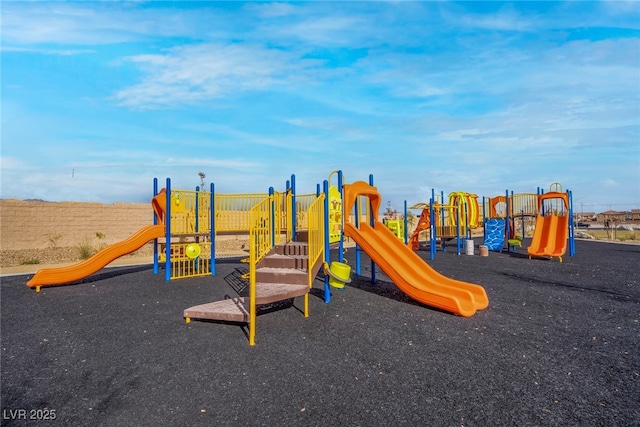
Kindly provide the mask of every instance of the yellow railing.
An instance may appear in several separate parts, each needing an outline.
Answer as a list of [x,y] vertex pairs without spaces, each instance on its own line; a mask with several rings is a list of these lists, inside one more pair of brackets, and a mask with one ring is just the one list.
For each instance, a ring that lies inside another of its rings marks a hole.
[[[322,194],[309,206],[306,212],[308,221],[307,223],[308,235],[308,282],[309,288],[312,288],[314,278],[313,273],[313,268],[319,260],[323,257],[325,246],[324,215],[324,194]],[[308,313],[308,299],[305,299],[305,313]]]
[[[258,263],[264,258],[275,245],[290,241],[293,234],[291,216],[291,194],[276,192],[255,204],[249,212],[250,255],[249,260],[249,345],[255,345],[257,307],[256,306],[256,272]],[[308,220],[306,227],[308,231],[308,284],[311,289],[313,282],[313,267],[324,255],[324,195],[321,195],[308,205],[307,209],[302,211]],[[304,309],[305,317],[308,317],[308,293],[304,298]]]
[[211,193],[202,191],[178,190],[173,190],[170,197],[171,231],[172,235],[190,234],[199,233],[205,234],[210,232],[211,216],[210,201]]
[[273,196],[268,196],[254,206],[250,211],[250,255],[249,264],[250,270],[249,278],[250,282],[249,295],[249,342],[251,346],[255,345],[256,323],[256,275],[257,263],[268,253],[272,246],[272,236],[271,229]]
[[[211,276],[211,241],[206,241],[197,243],[192,242],[176,243],[171,244],[171,279],[177,279],[204,276]],[[187,255],[191,245],[196,245],[200,247],[200,253],[197,257],[192,258]]]
[[[167,261],[171,272],[170,279],[176,279],[211,275],[211,242],[210,238],[211,228],[211,193],[206,191],[182,190],[171,190],[169,203],[170,217],[170,230],[172,238],[170,244],[170,259],[166,260],[166,251],[162,249],[159,254],[160,261]],[[198,247],[198,255],[189,257],[189,246]]]
[[291,234],[292,236],[290,216],[291,207],[291,193],[289,192],[283,193],[275,192],[272,197],[275,232],[275,243],[279,244],[283,238],[287,241],[291,241]]
[[519,194],[514,194],[510,197],[511,201],[511,216],[525,215],[533,216],[537,214],[537,207],[538,195],[535,193],[517,193]]
[[305,194],[301,195],[296,195],[296,229],[308,229],[308,212],[311,205],[313,203],[317,200],[316,194]]
[[264,193],[250,193],[248,194],[216,194],[215,199],[216,219],[215,223],[216,233],[221,232],[239,231],[248,232],[250,229],[250,210],[268,195]]
[[249,305],[249,337],[250,345],[255,345],[256,317],[256,273],[257,265],[275,245],[282,243],[283,239],[291,234],[287,219],[290,203],[290,195],[286,193],[276,193],[266,197],[252,208],[249,212],[250,253],[249,262],[250,298]]

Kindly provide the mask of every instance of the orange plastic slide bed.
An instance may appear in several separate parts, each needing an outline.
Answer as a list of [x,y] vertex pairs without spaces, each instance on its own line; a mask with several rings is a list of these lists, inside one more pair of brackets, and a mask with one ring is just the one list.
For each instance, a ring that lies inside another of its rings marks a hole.
[[[345,216],[344,232],[346,236],[351,237],[391,279],[399,289],[415,300],[427,305],[466,317],[474,315],[476,311],[488,307],[489,302],[485,291],[482,286],[445,277],[433,269],[417,254],[413,250],[403,243],[381,222],[376,219],[373,227],[364,221],[357,227],[352,223],[347,221]],[[372,212],[376,212],[379,201],[379,195],[375,188],[363,182],[345,185],[345,206],[348,210],[357,195],[365,194],[374,200]]]
[[40,269],[26,285],[37,290],[42,286],[50,286],[62,284],[82,279],[98,271],[114,260],[122,256],[130,253],[140,248],[152,239],[163,237],[165,233],[165,225],[151,225],[143,228],[127,239],[109,246],[86,260],[70,266],[55,268]]

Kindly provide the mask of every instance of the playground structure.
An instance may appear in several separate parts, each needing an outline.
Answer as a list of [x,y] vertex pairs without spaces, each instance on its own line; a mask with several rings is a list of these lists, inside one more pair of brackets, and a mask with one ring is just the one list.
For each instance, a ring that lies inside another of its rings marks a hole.
[[478,228],[480,223],[478,198],[476,194],[458,191],[453,192],[448,195],[448,202],[444,203],[445,198],[443,191],[438,198],[433,188],[430,203],[420,203],[413,205],[408,209],[421,209],[421,213],[416,227],[409,238],[407,244],[414,250],[418,250],[420,246],[420,234],[429,230],[430,255],[432,261],[439,241],[442,250],[446,252],[446,244],[448,240],[456,239],[457,245],[457,253],[460,254],[462,239],[471,239],[471,230]]
[[[507,190],[504,195],[489,198],[483,197],[481,216],[477,195],[461,192],[453,192],[449,194],[447,203],[441,202],[445,200],[443,191],[438,198],[432,188],[430,203],[417,203],[408,208],[421,210],[417,224],[410,237],[405,238],[406,244],[414,250],[420,249],[420,235],[428,231],[429,239],[430,259],[433,260],[439,245],[446,252],[446,241],[456,238],[457,242],[457,255],[461,253],[461,239],[466,239],[468,245],[472,229],[483,227],[484,243],[480,249],[495,251],[513,251],[522,246],[525,237],[531,236],[533,241],[527,250],[531,257],[535,256],[557,258],[561,261],[568,247],[571,257],[575,254],[574,228],[572,212],[572,198],[571,191],[562,192],[560,183],[553,183],[548,194],[539,188],[536,193],[511,193]],[[398,226],[394,224],[386,224],[399,238]],[[407,208],[405,200],[405,228],[408,224]],[[549,212],[555,212],[558,218],[553,220],[543,218],[555,216]]]
[[[535,218],[538,212],[537,205],[537,198],[539,196],[535,193],[520,193],[516,194],[506,191],[504,195],[483,199],[483,216],[486,218],[484,222],[484,244],[490,251],[497,251],[510,250],[516,246],[521,246],[521,243],[527,232],[527,227],[526,223],[528,218]],[[520,228],[521,234],[517,234],[516,218],[520,220],[521,226]]]
[[[575,254],[574,228],[572,210],[572,196],[571,191],[562,192],[562,186],[558,183],[553,183],[548,194],[539,188],[536,193],[523,193],[515,194],[507,190],[504,196],[498,196],[491,198],[485,198],[483,202],[483,214],[486,218],[485,222],[484,245],[493,251],[511,251],[521,246],[522,242],[527,235],[527,220],[535,220],[533,231],[532,241],[527,250],[530,256],[558,258],[561,263],[568,246],[570,257]],[[516,219],[520,222],[520,230],[517,223]]]
[[[334,171],[313,194],[296,195],[294,174],[282,193],[270,188],[268,193],[242,194],[216,194],[213,182],[209,191],[173,190],[168,177],[165,187],[158,191],[158,180],[154,178],[153,224],[145,227],[126,240],[109,246],[83,262],[67,267],[39,270],[26,285],[39,291],[42,286],[53,286],[77,281],[96,272],[115,259],[138,249],[150,241],[154,242],[154,274],[158,274],[162,263],[167,281],[192,277],[216,275],[215,235],[230,233],[247,233],[249,237],[248,295],[201,304],[185,309],[183,315],[187,323],[194,319],[240,322],[248,325],[250,346],[255,344],[257,314],[261,306],[302,296],[304,300],[303,315],[309,316],[309,293],[319,271],[324,272],[324,301],[330,303],[332,288],[342,288],[350,279],[351,267],[344,260],[344,238],[351,237],[356,243],[356,274],[360,274],[360,253],[363,249],[372,260],[372,279],[375,283],[376,264],[380,266],[401,290],[419,302],[466,317],[488,306],[488,299],[482,287],[446,278],[436,272],[414,253],[377,218],[381,198],[373,184],[373,175],[368,185],[361,181],[344,185],[341,171]],[[338,248],[338,260],[331,262],[331,248]],[[332,175],[337,173],[338,185],[329,185]]]

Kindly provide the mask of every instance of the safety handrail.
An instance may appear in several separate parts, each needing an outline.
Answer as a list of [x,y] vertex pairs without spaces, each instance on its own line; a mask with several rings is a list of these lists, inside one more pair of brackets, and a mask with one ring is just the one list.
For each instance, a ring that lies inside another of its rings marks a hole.
[[313,272],[313,268],[316,264],[323,256],[325,244],[324,240],[325,236],[324,229],[324,201],[325,195],[321,193],[309,207],[307,211],[308,225],[308,282],[309,288],[312,288],[314,277]]
[[250,229],[249,286],[249,342],[251,346],[255,345],[256,324],[256,273],[257,265],[266,255],[271,250],[273,238],[272,233],[272,212],[274,196],[268,196],[258,203],[249,211]]
[[315,193],[311,194],[306,194],[296,195],[296,229],[308,229],[308,212],[312,203],[314,203],[317,197]]
[[290,215],[290,197],[288,193],[273,192],[254,205],[249,211],[249,230],[250,238],[249,277],[250,284],[249,289],[249,337],[250,345],[255,345],[256,317],[256,272],[258,263],[265,257],[274,246],[282,243],[283,237],[289,238],[291,234],[289,227],[290,221],[286,220]]
[[251,229],[250,216],[250,210],[269,195],[266,193],[249,193],[245,194],[215,194],[216,218],[216,232],[247,232]]
[[211,218],[210,201],[211,193],[206,191],[182,190],[172,190],[170,195],[171,211],[171,226],[172,234],[176,235],[197,233],[206,234],[210,232]]

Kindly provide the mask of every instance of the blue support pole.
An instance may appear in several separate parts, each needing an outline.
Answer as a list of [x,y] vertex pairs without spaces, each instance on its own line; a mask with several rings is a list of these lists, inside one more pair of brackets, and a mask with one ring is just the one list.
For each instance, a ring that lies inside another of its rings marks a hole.
[[[199,233],[200,229],[199,230],[199,226],[200,210],[199,212],[200,205],[199,201],[200,195],[199,196],[200,187],[196,185],[195,192],[195,224],[194,228],[195,233]],[[200,259],[196,258],[194,261],[195,269],[199,271],[200,263]],[[199,234],[195,239],[198,244],[200,239]]]
[[195,192],[196,192],[195,197],[195,233],[199,233],[199,219],[200,215],[199,206],[199,198],[200,187],[196,185]]
[[170,282],[171,278],[171,182],[170,178],[166,178],[166,202],[165,223],[166,227],[165,242],[166,240],[165,249],[165,280]]
[[[323,183],[323,190],[325,195],[324,204],[324,225],[325,223],[324,231],[325,237],[324,241],[325,245],[325,261],[326,265],[330,265],[331,259],[330,255],[329,232],[329,184],[326,179]],[[330,303],[331,299],[331,295],[329,283],[329,277],[325,274],[324,283],[324,299],[325,303]]]
[[575,234],[573,210],[572,191],[567,190],[569,205],[569,213],[568,211],[569,216],[568,221],[569,219],[569,242],[570,256],[574,256],[576,251],[575,244]]
[[432,193],[430,203],[430,222],[431,226],[430,235],[430,259],[432,262],[435,258],[436,246],[436,238],[435,233],[436,235],[435,214],[435,191],[432,187]]
[[[355,249],[355,253],[356,261],[355,259],[356,267],[356,273],[359,277],[361,274],[361,249],[360,245],[356,243]],[[355,226],[359,229],[360,222],[361,218],[360,205],[360,196],[357,196],[355,206]]]
[[505,239],[504,239],[507,245],[507,252],[510,252],[510,247],[508,243],[508,239],[510,238],[510,212],[509,191],[505,189],[506,209],[505,234]]
[[214,184],[213,181],[210,185],[210,215],[211,219],[210,230],[210,239],[211,243],[210,247],[211,255],[211,262],[210,266],[211,270],[211,275],[215,277],[216,271],[216,263],[215,240],[215,230],[216,222],[215,199]]
[[[444,205],[444,193],[441,189],[441,200],[440,204],[441,216],[441,224],[443,232],[444,234],[445,227],[444,229],[445,224]],[[444,238],[441,238],[441,244],[443,252],[446,252],[446,243]]]
[[[371,264],[371,271],[372,273],[371,282],[375,284],[377,280],[376,277],[376,265],[374,261],[372,259]],[[371,210],[370,220],[370,224],[373,228],[375,225],[375,221],[374,212],[372,211],[372,207],[370,202],[369,200],[370,212]],[[374,186],[374,178],[373,174],[369,174],[369,185]]]
[[404,242],[406,246],[408,243],[408,211],[407,202],[408,201],[404,200],[404,214],[403,212],[404,218]]
[[483,227],[483,243],[485,243],[487,239],[486,228],[486,202],[485,197],[484,195],[482,199]]
[[[158,238],[154,239],[153,256],[153,271],[156,276],[159,272],[159,265],[158,242]],[[153,197],[156,197],[158,193],[158,179],[154,177],[153,182]],[[157,226],[159,219],[154,210],[153,220],[153,224]]]
[[340,229],[339,249],[338,258],[339,262],[344,262],[344,217],[350,213],[345,212],[344,207],[344,202],[343,179],[343,175],[341,169],[338,172],[338,187],[340,194],[342,210]]

